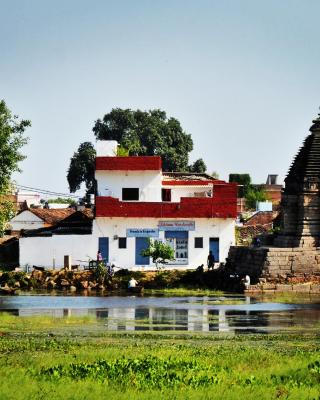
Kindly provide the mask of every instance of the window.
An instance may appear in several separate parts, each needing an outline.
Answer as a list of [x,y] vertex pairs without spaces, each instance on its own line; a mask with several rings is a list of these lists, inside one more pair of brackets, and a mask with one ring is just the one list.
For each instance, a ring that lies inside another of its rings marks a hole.
[[162,189],[162,201],[165,201],[170,202],[171,200],[171,189]]
[[194,246],[196,248],[203,248],[203,237],[195,237]]
[[175,259],[171,262],[168,263],[172,265],[174,264],[178,264],[182,265],[184,264],[188,264],[188,231],[165,231],[165,238],[167,242],[174,250],[175,255]]
[[128,201],[132,201],[139,200],[139,188],[122,188],[122,200]]
[[119,249],[121,248],[123,249],[127,248],[127,238],[125,237],[119,237],[118,240],[119,245]]

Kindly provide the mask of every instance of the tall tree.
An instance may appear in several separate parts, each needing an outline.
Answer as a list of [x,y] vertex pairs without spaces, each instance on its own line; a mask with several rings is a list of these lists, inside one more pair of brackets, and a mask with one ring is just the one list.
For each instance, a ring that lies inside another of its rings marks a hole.
[[[161,155],[163,171],[188,171],[188,157],[193,148],[193,142],[190,134],[184,132],[179,121],[174,118],[168,118],[165,112],[158,109],[147,111],[115,108],[101,119],[97,120],[94,125],[93,130],[96,139],[101,140],[116,140],[123,148],[127,149],[130,155]],[[91,151],[86,163],[83,159],[89,155],[81,152],[85,157],[80,157],[83,162],[77,162],[79,151],[73,155],[68,172],[68,180],[70,188],[72,192],[78,189],[83,181],[87,182],[83,176],[83,169],[86,165],[90,167],[88,175],[93,183],[93,173],[91,169]],[[206,168],[204,163],[201,159],[192,164],[198,166],[203,173]]]
[[92,143],[88,142],[83,142],[79,147],[71,159],[69,169],[67,174],[67,178],[71,192],[74,192],[78,190],[83,182],[86,184],[87,193],[93,193],[94,189],[94,180],[95,158],[96,152],[94,147]]
[[0,236],[3,236],[7,223],[12,215],[13,209],[12,204],[6,196],[10,192],[11,184],[11,177],[13,172],[20,171],[19,164],[25,157],[20,150],[27,143],[28,138],[24,137],[24,132],[27,127],[31,126],[31,122],[28,120],[19,120],[18,116],[12,114],[6,105],[5,101],[1,99],[0,104]]

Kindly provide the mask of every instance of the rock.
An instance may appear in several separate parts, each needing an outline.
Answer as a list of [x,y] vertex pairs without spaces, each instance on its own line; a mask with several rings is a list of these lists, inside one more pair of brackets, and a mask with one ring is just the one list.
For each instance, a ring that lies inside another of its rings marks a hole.
[[41,280],[39,281],[43,280],[44,276],[43,272],[38,270],[33,270],[31,276],[33,278],[37,280]]
[[65,279],[61,279],[60,285],[65,287],[70,286],[70,285],[69,281]]
[[20,288],[20,282],[18,281],[16,281],[14,285],[14,287]]
[[76,291],[77,290],[75,286],[71,285],[69,289],[71,291]]
[[48,288],[53,289],[55,288],[57,284],[52,280],[50,280],[47,285]]
[[89,284],[88,281],[81,281],[80,284],[83,289],[87,289]]
[[88,288],[92,288],[90,289],[95,288],[96,288],[97,284],[93,282],[89,282],[89,284]]
[[106,290],[105,289],[104,285],[100,285],[99,284],[98,289],[104,291],[102,290]]

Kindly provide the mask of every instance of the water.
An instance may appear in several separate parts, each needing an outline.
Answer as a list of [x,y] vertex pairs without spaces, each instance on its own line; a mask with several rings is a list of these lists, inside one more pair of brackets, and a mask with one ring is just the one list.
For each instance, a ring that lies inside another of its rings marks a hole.
[[257,298],[247,297],[242,295],[234,296],[190,297],[156,297],[114,296],[102,297],[31,295],[22,295],[18,296],[0,296],[0,312],[6,312],[23,317],[27,316],[44,315],[56,317],[77,316],[92,316],[97,319],[97,323],[106,330],[138,331],[179,331],[202,332],[219,332],[232,334],[245,333],[267,333],[295,331],[304,332],[317,331],[319,327],[320,315],[320,302],[308,299],[302,303],[290,304],[275,302],[267,302]]

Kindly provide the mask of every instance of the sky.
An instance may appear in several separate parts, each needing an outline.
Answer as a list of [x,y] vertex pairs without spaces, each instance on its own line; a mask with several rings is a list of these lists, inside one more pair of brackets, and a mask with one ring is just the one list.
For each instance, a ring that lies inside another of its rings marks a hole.
[[221,179],[228,180],[229,173],[249,173],[254,183],[265,183],[268,174],[278,174],[280,182],[284,179],[290,164],[307,134],[312,120],[319,113],[320,97],[320,37],[319,28],[320,2],[316,0],[223,0],[164,0],[160,1],[142,0],[0,0],[0,98],[4,100],[13,113],[32,121],[32,127],[25,132],[30,141],[23,151],[27,158],[21,163],[22,173],[13,175],[16,182],[21,185],[65,193],[69,192],[66,177],[70,159],[81,142],[94,140],[92,129],[95,121],[116,107],[147,110],[157,108],[164,110],[168,116],[177,118],[186,132],[192,134],[194,149],[190,155],[190,162],[203,157],[209,173],[216,171]]

